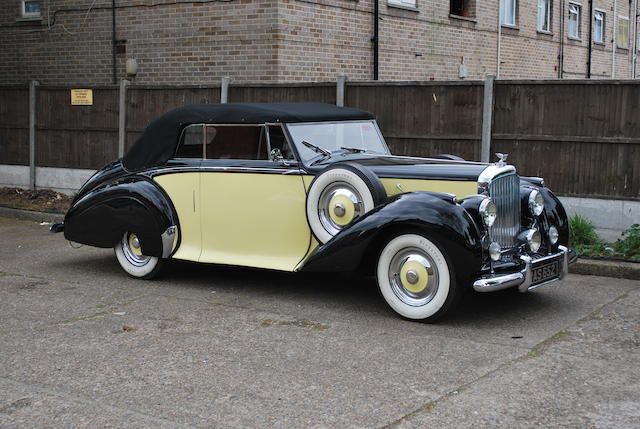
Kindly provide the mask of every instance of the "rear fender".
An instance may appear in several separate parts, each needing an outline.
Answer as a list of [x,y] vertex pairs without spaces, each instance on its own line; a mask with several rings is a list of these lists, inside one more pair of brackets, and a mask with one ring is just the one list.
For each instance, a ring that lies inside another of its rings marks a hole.
[[72,204],[64,219],[64,235],[68,240],[92,246],[106,248],[114,247],[126,232],[132,232],[140,237],[142,253],[149,256],[168,257],[177,246],[174,233],[179,226],[175,209],[166,193],[148,178],[140,176],[131,176],[91,190]]
[[388,203],[376,208],[357,220],[350,226],[343,230],[322,246],[304,263],[300,270],[305,271],[351,271],[375,260],[383,246],[392,238],[403,232],[416,232],[436,241],[441,247],[450,263],[455,267],[457,279],[464,283],[480,270],[482,254],[481,245],[481,235],[476,224],[462,206],[456,203],[451,195],[427,192],[402,193],[388,199]]

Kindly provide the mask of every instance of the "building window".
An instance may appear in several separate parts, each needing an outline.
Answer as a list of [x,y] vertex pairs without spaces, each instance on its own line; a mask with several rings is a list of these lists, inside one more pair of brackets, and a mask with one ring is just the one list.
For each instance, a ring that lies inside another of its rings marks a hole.
[[516,26],[517,4],[517,0],[500,0],[500,19],[501,25],[512,26]]
[[604,44],[605,24],[605,16],[606,16],[605,12],[597,9],[594,13],[594,30],[593,37],[595,43],[600,43]]
[[450,14],[452,15],[464,17],[475,17],[475,0],[450,0]]
[[616,34],[617,47],[627,49],[629,48],[629,17],[618,16],[617,35]]
[[581,36],[581,5],[576,3],[569,3],[568,28],[568,37],[570,38],[579,40]]
[[39,18],[41,15],[41,0],[22,0],[21,3],[21,13],[22,17],[27,18]]
[[416,0],[388,0],[388,4],[392,6],[397,6],[411,8],[413,9],[417,7]]
[[538,31],[547,32],[551,32],[551,13],[552,9],[551,5],[553,0],[538,0],[538,18],[537,25]]

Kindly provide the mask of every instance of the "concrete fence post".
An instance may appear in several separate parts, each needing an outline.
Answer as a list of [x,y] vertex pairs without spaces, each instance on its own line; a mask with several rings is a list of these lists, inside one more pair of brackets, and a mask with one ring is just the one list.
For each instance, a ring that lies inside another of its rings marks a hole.
[[482,126],[482,137],[480,159],[483,162],[489,162],[491,149],[492,127],[492,120],[494,105],[494,87],[495,75],[487,75],[485,79],[484,86],[483,111]]
[[29,82],[29,156],[30,182],[30,188],[35,190],[36,184],[36,112],[37,107],[36,104],[37,100],[36,95],[36,91],[38,84],[40,83],[34,80]]
[[228,103],[229,87],[231,79],[230,77],[223,77],[221,82],[220,103],[223,104]]
[[336,92],[336,105],[340,107],[344,107],[345,95],[346,84],[347,76],[345,75],[339,75],[337,79]]
[[118,128],[118,157],[121,158],[124,156],[126,139],[126,127],[127,105],[127,100],[126,96],[127,90],[127,86],[131,83],[127,80],[124,79],[120,81],[119,94],[119,105]]

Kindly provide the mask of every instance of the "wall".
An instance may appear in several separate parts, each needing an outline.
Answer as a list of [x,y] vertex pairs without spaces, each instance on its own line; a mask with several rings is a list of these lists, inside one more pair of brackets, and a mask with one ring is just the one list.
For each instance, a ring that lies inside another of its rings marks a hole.
[[[373,0],[234,0],[230,1],[116,0],[116,39],[125,41],[126,53],[117,53],[117,80],[125,77],[125,58],[136,58],[139,62],[138,84],[212,84],[230,75],[237,82],[258,82],[325,81],[344,73],[351,80],[368,80],[373,78],[372,38],[373,34]],[[76,0],[43,0],[42,21],[17,21],[19,0],[6,0],[15,6],[0,8],[0,84],[24,83],[34,78],[44,84],[101,85],[113,83],[111,40],[111,0],[98,0],[90,2]],[[449,15],[449,1],[417,0],[418,8],[411,10],[394,7],[383,0],[378,0],[380,7],[380,80],[457,80],[462,57],[470,79],[483,79],[486,73],[496,74],[498,63],[498,1],[477,2],[473,16],[465,18]],[[554,0],[551,34],[537,32],[537,0],[521,0],[516,28],[501,27],[500,48],[500,78],[583,78],[587,75],[589,3],[582,0],[582,40],[574,42],[561,33],[561,23],[566,21],[567,0]],[[595,6],[606,11],[605,44],[593,47],[592,78],[612,78],[613,5],[615,0],[594,0]],[[615,49],[615,78],[631,78],[632,50]],[[629,10],[635,1],[617,0],[617,14],[634,16]],[[630,33],[635,34],[632,18]],[[563,67],[559,70],[561,51]]]

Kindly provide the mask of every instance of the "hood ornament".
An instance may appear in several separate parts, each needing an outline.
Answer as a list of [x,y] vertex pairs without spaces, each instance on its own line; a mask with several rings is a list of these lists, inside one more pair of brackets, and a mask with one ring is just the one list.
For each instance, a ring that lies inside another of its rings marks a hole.
[[498,159],[497,166],[499,167],[503,167],[507,165],[507,162],[508,154],[504,153],[496,153],[495,155],[497,156],[499,160]]

